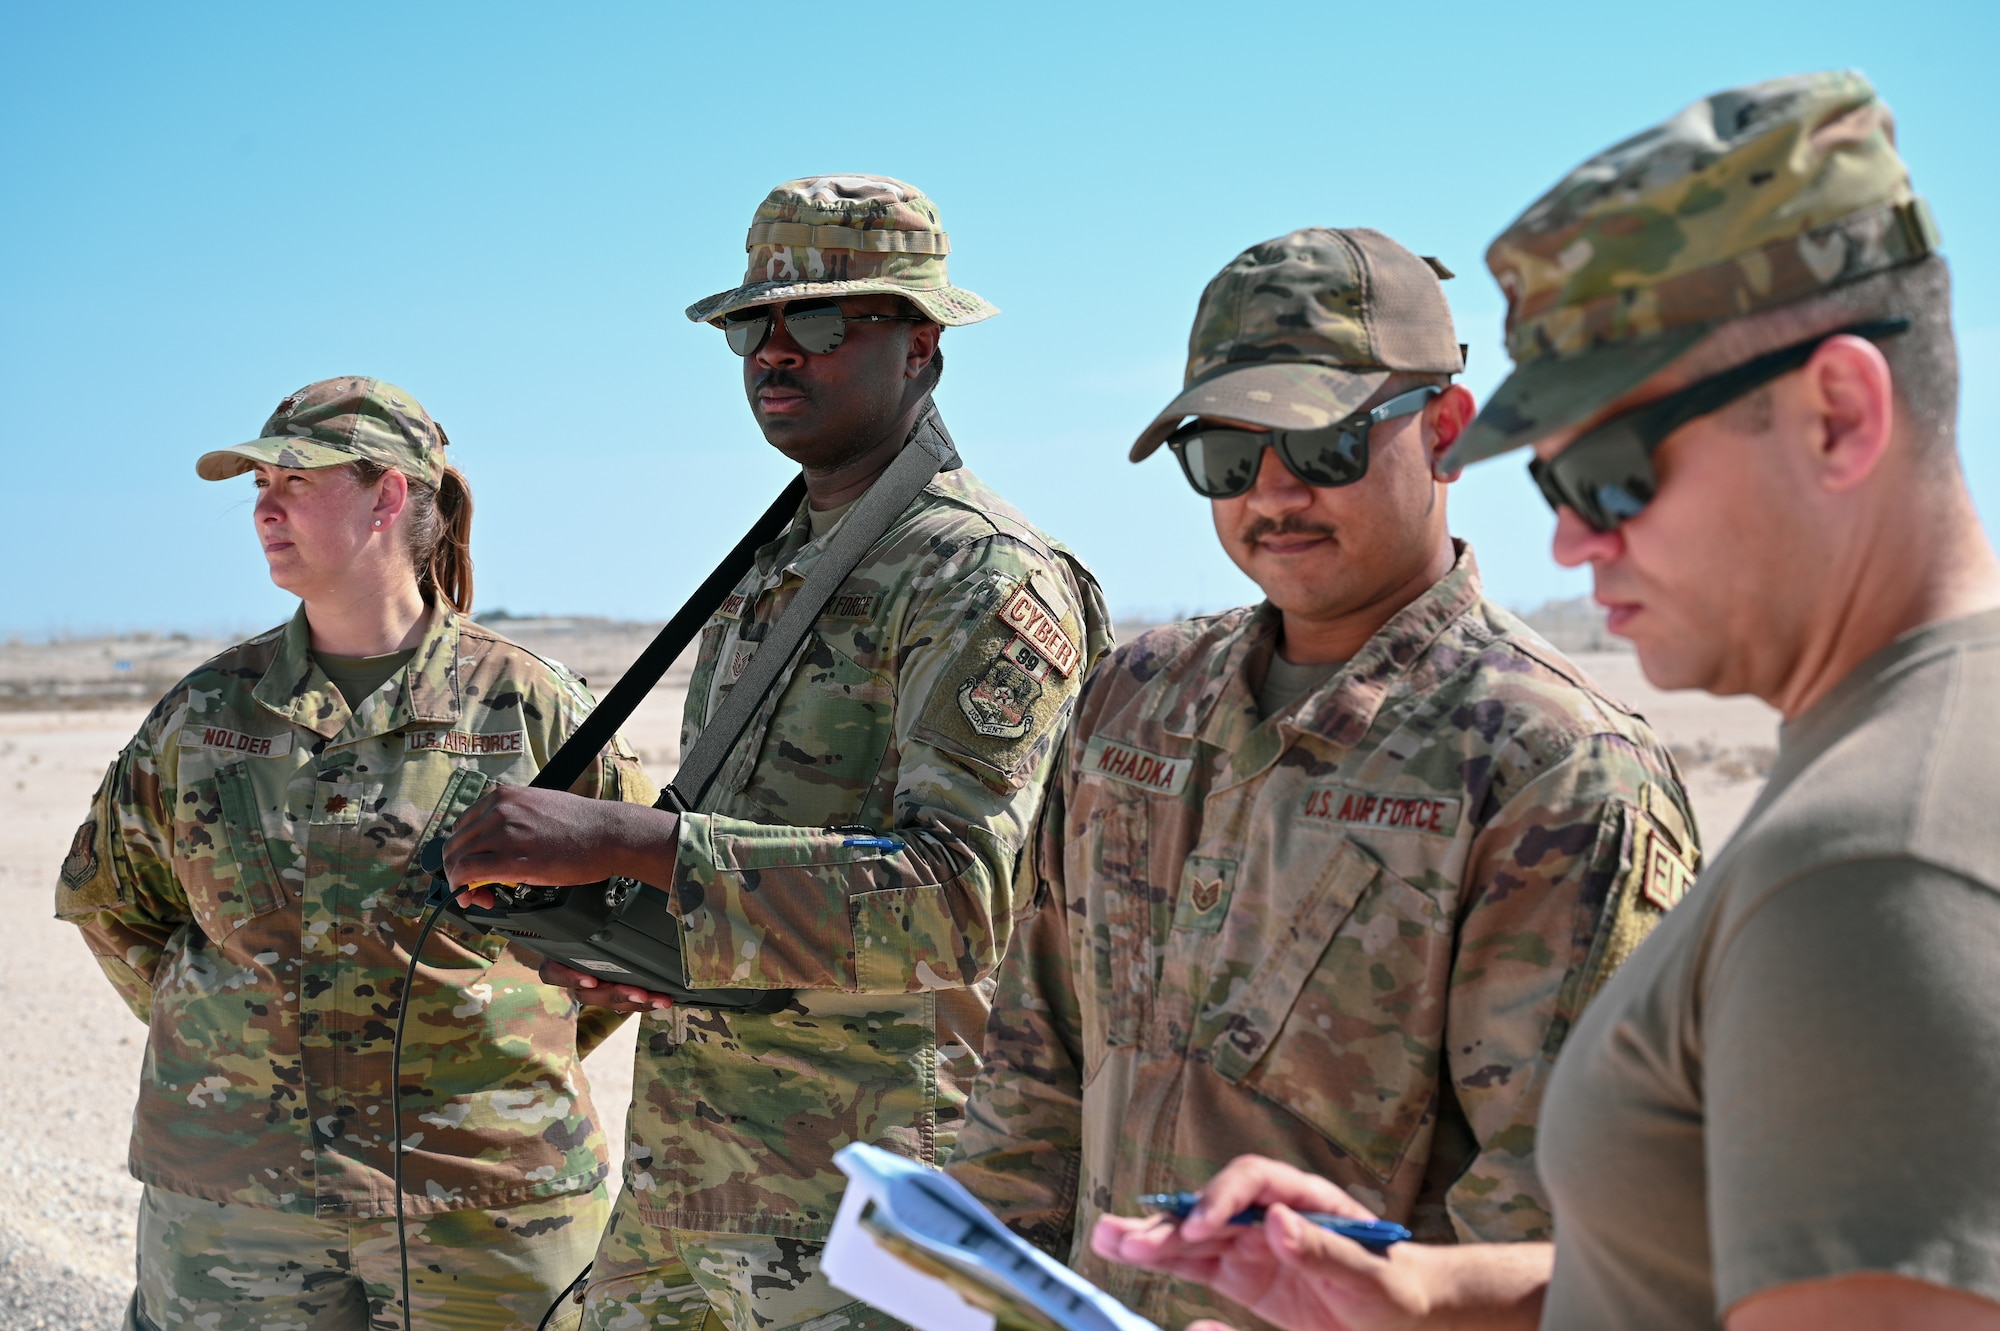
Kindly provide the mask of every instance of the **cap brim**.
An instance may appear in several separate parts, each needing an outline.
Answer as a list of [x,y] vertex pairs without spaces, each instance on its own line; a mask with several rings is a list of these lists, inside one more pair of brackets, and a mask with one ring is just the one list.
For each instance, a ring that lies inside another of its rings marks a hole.
[[1161,411],[1130,448],[1129,458],[1136,463],[1153,454],[1184,417],[1203,416],[1280,429],[1318,429],[1332,424],[1354,413],[1394,372],[1387,369],[1346,369],[1298,361],[1227,364],[1188,387]]
[[962,326],[982,321],[998,313],[998,309],[974,293],[954,287],[915,289],[889,281],[860,279],[849,281],[805,282],[774,282],[746,285],[705,298],[688,307],[685,312],[691,322],[706,322],[746,307],[805,299],[867,294],[885,294],[905,297],[936,323],[947,326]]
[[1631,392],[1703,339],[1711,329],[1706,325],[1673,330],[1644,339],[1593,348],[1573,356],[1540,358],[1516,369],[1498,388],[1440,462],[1441,471],[1456,472],[1471,464],[1519,448],[1575,425]]
[[261,463],[288,469],[309,470],[355,462],[355,454],[307,439],[280,437],[270,437],[203,454],[196,461],[196,472],[203,479],[213,481],[224,480],[251,470],[254,464]]

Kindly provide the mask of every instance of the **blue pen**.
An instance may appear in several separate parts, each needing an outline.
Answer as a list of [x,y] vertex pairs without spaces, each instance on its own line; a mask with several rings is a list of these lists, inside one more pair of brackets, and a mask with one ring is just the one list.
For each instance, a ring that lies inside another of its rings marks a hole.
[[[1411,1231],[1399,1224],[1381,1220],[1358,1220],[1317,1212],[1299,1212],[1306,1221],[1356,1242],[1377,1255],[1385,1254],[1391,1245],[1412,1239]],[[1189,1192],[1144,1194],[1137,1199],[1142,1208],[1184,1220],[1200,1200],[1200,1194]],[[1253,1205],[1230,1218],[1230,1225],[1250,1225],[1261,1223],[1265,1215],[1265,1207]]]
[[890,837],[869,835],[871,836],[851,836],[844,839],[842,843],[843,847],[861,847],[885,850],[900,850],[901,844],[897,839]]

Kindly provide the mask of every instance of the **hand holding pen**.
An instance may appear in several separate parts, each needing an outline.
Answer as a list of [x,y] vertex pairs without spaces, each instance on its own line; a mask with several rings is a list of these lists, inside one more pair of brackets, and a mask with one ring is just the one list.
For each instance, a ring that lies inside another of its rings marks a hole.
[[[1296,1213],[1307,1222],[1354,1241],[1373,1253],[1385,1254],[1391,1245],[1411,1239],[1412,1233],[1401,1224],[1372,1218],[1364,1219],[1341,1216],[1326,1212],[1304,1210]],[[1189,1192],[1145,1194],[1137,1199],[1142,1208],[1156,1213],[1168,1215],[1178,1221],[1187,1219],[1201,1200],[1201,1194]],[[1265,1219],[1266,1207],[1254,1204],[1236,1212],[1227,1223],[1233,1226],[1261,1224]]]
[[[1143,1217],[1108,1215],[1098,1219],[1090,1237],[1091,1251],[1102,1259],[1164,1273],[1179,1280],[1207,1286],[1272,1324],[1296,1331],[1409,1331],[1440,1306],[1431,1287],[1441,1255],[1453,1249],[1411,1242],[1401,1226],[1382,1221],[1331,1181],[1268,1158],[1246,1156],[1237,1158],[1205,1184],[1199,1198],[1148,1197],[1162,1212]],[[1226,1331],[1219,1322],[1194,1323],[1188,1331]],[[1165,1217],[1181,1212],[1187,1201],[1186,1219],[1170,1224]],[[1355,1237],[1340,1236],[1335,1224]]]

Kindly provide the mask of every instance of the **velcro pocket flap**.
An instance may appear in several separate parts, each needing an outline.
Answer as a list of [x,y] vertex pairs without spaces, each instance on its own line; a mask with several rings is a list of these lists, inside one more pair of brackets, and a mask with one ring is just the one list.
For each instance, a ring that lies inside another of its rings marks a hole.
[[[1352,841],[1344,841],[1297,910],[1261,941],[1263,960],[1243,986],[1200,1014],[1200,1026],[1206,1031],[1221,1026],[1209,1050],[1212,1067],[1229,1082],[1240,1082],[1265,1054],[1339,928],[1384,869]],[[1230,939],[1225,945],[1231,954],[1248,955],[1238,940]],[[1256,923],[1240,911],[1233,918],[1246,924]]]
[[422,913],[429,890],[430,873],[422,868],[428,847],[449,835],[464,812],[483,795],[494,782],[488,774],[470,766],[456,768],[447,781],[439,801],[416,844],[417,850],[397,892],[397,912],[414,918]]

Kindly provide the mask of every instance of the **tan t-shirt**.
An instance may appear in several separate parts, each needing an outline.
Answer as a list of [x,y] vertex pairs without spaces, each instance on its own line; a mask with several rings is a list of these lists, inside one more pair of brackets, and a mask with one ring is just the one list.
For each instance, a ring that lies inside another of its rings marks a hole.
[[1742,828],[1584,1014],[1561,1054],[1541,1120],[1539,1163],[1556,1212],[1557,1258],[1541,1326],[1548,1331],[1714,1326],[1744,1298],[1783,1285],[1862,1272],[1899,1274],[2000,1300],[2000,846],[2000,611],[1913,630],[1870,659],[1783,733],[1777,766]]

